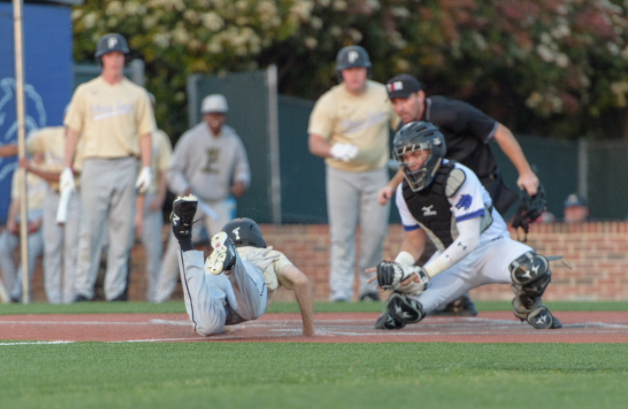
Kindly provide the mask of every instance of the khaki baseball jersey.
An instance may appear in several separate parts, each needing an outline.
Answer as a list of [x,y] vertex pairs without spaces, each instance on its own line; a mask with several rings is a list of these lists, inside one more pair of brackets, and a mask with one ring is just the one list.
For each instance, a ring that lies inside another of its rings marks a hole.
[[[37,130],[31,133],[26,140],[26,150],[31,154],[40,153],[44,155],[45,159],[44,164],[37,166],[41,170],[53,172],[61,172],[64,166],[63,165],[65,146],[65,128],[61,126],[57,127],[48,127]],[[76,152],[73,168],[76,174],[75,182],[78,187],[80,182],[80,178],[78,174],[82,168],[83,160],[83,141],[80,139]],[[58,190],[60,186],[58,182],[47,181],[53,189]]]
[[159,175],[167,169],[170,164],[172,156],[172,146],[167,134],[163,130],[156,129],[151,135],[152,149],[151,162],[152,180],[151,184],[147,190],[147,194],[155,193],[158,188]]
[[[281,286],[282,286],[289,290],[294,290],[294,284],[286,278],[283,273],[283,267],[294,264],[281,252],[273,250],[268,254],[273,255],[279,254],[279,259],[269,266],[262,274],[262,276],[269,292],[268,298],[270,303],[275,291]],[[236,247],[241,258],[245,258],[246,255],[253,250],[257,250],[257,247],[247,246]]]
[[80,133],[84,144],[84,158],[119,158],[133,155],[138,157],[140,153],[139,146],[139,136],[152,133],[155,129],[155,122],[149,98],[145,89],[134,84],[126,78],[114,85],[108,84],[101,76],[81,85],[76,89],[63,124]]
[[389,158],[389,133],[391,128],[395,130],[400,120],[394,112],[386,90],[385,85],[368,80],[366,92],[358,96],[352,94],[347,91],[342,83],[335,86],[318,100],[311,114],[308,129],[308,134],[315,134],[325,138],[330,145],[337,143],[351,143],[358,148],[358,153],[355,159],[348,162],[337,161],[331,158],[325,159],[327,165],[340,170],[358,172],[379,169],[386,165]]
[[[26,180],[28,200],[27,206],[29,211],[38,210],[44,209],[43,208],[46,186],[47,185],[45,180],[29,172],[28,171]],[[11,189],[11,199],[19,199],[18,172],[17,170],[13,173]]]

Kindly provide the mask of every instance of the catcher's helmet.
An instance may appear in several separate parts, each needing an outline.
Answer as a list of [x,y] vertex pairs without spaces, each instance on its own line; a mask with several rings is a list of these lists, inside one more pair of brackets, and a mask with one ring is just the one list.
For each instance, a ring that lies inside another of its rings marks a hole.
[[362,67],[366,68],[370,75],[371,62],[368,53],[363,47],[357,46],[348,46],[341,49],[338,53],[336,59],[336,71],[339,82],[343,81],[341,71],[348,68],[355,67]]
[[101,56],[107,53],[116,51],[121,52],[125,55],[129,53],[129,50],[127,42],[123,36],[119,34],[115,33],[110,33],[104,35],[98,40],[96,48],[95,57],[99,61]]
[[259,227],[255,221],[249,218],[236,218],[225,225],[222,229],[234,243],[236,247],[243,246],[251,246],[261,248],[266,248],[266,243],[262,235]]
[[[393,141],[393,156],[403,171],[411,189],[415,192],[419,191],[429,186],[432,182],[446,152],[446,146],[444,136],[435,125],[421,121],[408,123],[397,132]],[[428,157],[419,168],[414,171],[410,170],[409,163],[404,162],[404,154],[408,152],[428,150],[430,150]]]

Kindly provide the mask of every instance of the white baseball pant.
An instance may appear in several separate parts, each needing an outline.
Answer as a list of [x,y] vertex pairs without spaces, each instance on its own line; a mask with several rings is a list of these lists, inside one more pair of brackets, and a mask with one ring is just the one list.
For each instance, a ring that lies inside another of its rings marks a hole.
[[360,289],[359,295],[376,292],[376,282],[369,284],[365,283],[371,277],[363,272],[368,268],[375,267],[381,260],[383,243],[388,223],[390,201],[383,207],[377,201],[377,192],[388,183],[388,169],[384,168],[371,171],[359,172],[343,171],[327,166],[326,173],[327,204],[330,234],[330,301],[350,300],[353,294],[353,286],[355,271],[355,233],[358,223],[360,228],[360,254],[358,264]]
[[141,239],[145,252],[145,271],[147,283],[146,296],[146,301],[154,301],[156,296],[156,292],[161,264],[161,260],[163,248],[162,241],[163,215],[161,208],[155,211],[150,211],[149,206],[150,202],[155,198],[156,194],[152,193],[145,196],[143,212],[143,225]]
[[259,269],[249,262],[240,258],[237,254],[236,266],[228,276],[223,273],[219,275],[206,274],[204,267],[204,252],[193,250],[182,252],[178,250],[178,259],[183,287],[186,310],[196,332],[203,336],[220,334],[223,330],[225,325],[233,325],[241,322],[254,320],[260,317],[265,311],[267,302],[267,288]]
[[[408,294],[408,296],[420,302],[426,314],[434,310],[439,306],[453,301],[469,290],[487,284],[512,284],[509,266],[516,258],[529,251],[533,251],[530,247],[522,243],[512,240],[506,232],[502,237],[481,245],[455,265],[432,278],[424,292],[417,295]],[[433,257],[438,256],[441,252],[437,252]]]

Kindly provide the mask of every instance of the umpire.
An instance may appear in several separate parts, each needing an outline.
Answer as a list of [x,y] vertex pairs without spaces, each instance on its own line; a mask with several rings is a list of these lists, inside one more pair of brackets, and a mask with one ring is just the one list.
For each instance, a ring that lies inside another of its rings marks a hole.
[[[110,244],[107,257],[107,271],[105,281],[105,296],[108,301],[123,301],[127,282],[129,250],[132,244],[136,189],[142,194],[151,184],[151,134],[155,128],[155,121],[147,92],[124,77],[125,56],[129,51],[126,40],[120,34],[106,34],[98,40],[95,56],[103,66],[101,75],[77,88],[72,98],[64,123],[66,127],[66,137],[64,167],[60,177],[61,190],[75,190],[72,165],[79,138],[83,140],[82,153],[85,157],[81,178],[81,193],[82,217],[75,285],[76,301],[87,301],[93,298],[103,238],[107,227]],[[138,177],[138,157],[141,158],[142,168]]]
[[[421,85],[417,79],[407,74],[400,74],[387,81],[387,90],[394,110],[400,117],[403,124],[415,121],[432,122],[444,134],[447,150],[444,158],[456,161],[470,168],[478,177],[480,181],[491,197],[495,209],[503,215],[517,199],[518,195],[505,185],[488,142],[494,139],[519,172],[517,183],[519,188],[528,192],[531,196],[535,195],[539,186],[539,180],[532,170],[512,132],[506,127],[468,103],[440,96],[426,97]],[[476,315],[475,309],[467,294],[444,308],[444,314]],[[379,192],[378,201],[383,205],[391,198],[398,184],[402,182],[404,177],[403,171],[399,171],[386,187]],[[428,242],[419,263],[422,265],[430,258],[436,249]]]

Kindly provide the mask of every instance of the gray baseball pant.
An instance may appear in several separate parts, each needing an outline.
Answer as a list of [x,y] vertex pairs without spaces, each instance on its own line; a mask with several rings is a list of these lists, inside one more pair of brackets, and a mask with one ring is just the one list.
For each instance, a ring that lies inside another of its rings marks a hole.
[[367,268],[374,267],[381,261],[383,243],[388,223],[390,203],[382,206],[377,201],[378,191],[388,183],[388,170],[384,168],[371,171],[357,172],[343,171],[326,166],[326,182],[328,211],[331,247],[330,256],[330,301],[350,300],[353,293],[355,249],[355,230],[359,223],[360,230],[360,254],[358,263],[359,289],[359,296],[376,292],[376,282],[365,284],[370,276],[364,273]]
[[106,299],[110,301],[121,295],[125,290],[128,271],[127,265],[129,253],[133,240],[135,205],[136,194],[135,187],[137,172],[137,159],[133,157],[111,159],[89,158],[85,160],[81,177],[81,198],[82,214],[78,261],[76,273],[75,290],[76,295],[82,295],[89,299],[93,297],[95,283],[99,266],[103,235],[107,230],[109,238],[109,242],[104,290]]
[[265,311],[267,302],[267,288],[259,269],[249,262],[240,258],[237,254],[236,266],[228,276],[223,273],[219,275],[205,274],[203,252],[194,250],[183,252],[179,250],[178,255],[179,268],[183,285],[185,305],[194,329],[199,335],[206,336],[220,334],[223,330],[225,325],[233,325],[241,322],[254,320],[260,317]]
[[[157,289],[154,301],[159,302],[167,301],[176,287],[176,282],[179,271],[178,255],[180,247],[178,242],[171,230],[170,231],[166,251],[162,261],[158,280]],[[214,220],[202,213],[199,208],[193,220],[202,219],[207,231],[209,237],[221,231],[223,226],[231,220],[230,208],[225,200],[213,202],[205,201],[219,216],[217,220]],[[197,240],[196,234],[198,230],[193,230],[193,242]]]
[[[49,303],[71,303],[74,298],[74,279],[77,261],[81,211],[80,200],[80,193],[78,189],[73,193],[69,203],[67,219],[65,226],[58,226],[56,219],[60,196],[58,192],[48,186],[45,197],[43,218],[44,276],[44,287]],[[63,281],[62,276],[62,254],[63,256]]]
[[[0,236],[0,267],[5,287],[10,293],[11,298],[17,300],[21,300],[22,296],[22,265],[17,270],[13,257],[13,252],[15,248],[19,247],[20,241],[19,235],[14,235],[4,230]],[[37,258],[42,252],[43,244],[42,228],[37,231],[28,235],[27,243],[28,249],[28,273],[29,281],[31,281]]]
[[161,208],[155,211],[150,211],[149,206],[150,202],[155,198],[156,194],[152,193],[145,196],[143,212],[143,224],[141,240],[144,247],[146,260],[145,271],[147,283],[146,301],[154,301],[156,296],[156,291],[161,264],[161,259],[163,247],[162,242],[163,212]]

